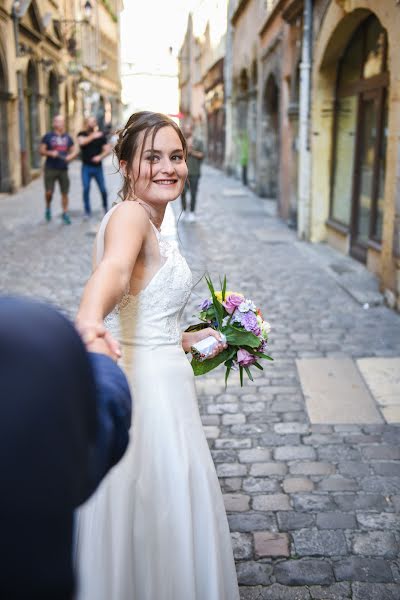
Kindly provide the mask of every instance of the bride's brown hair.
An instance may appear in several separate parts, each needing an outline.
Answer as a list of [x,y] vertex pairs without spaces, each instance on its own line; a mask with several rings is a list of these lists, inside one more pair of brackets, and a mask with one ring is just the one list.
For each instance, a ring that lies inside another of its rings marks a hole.
[[[157,133],[163,127],[170,126],[175,130],[181,141],[185,160],[187,157],[187,147],[185,139],[180,129],[173,120],[164,114],[147,111],[140,111],[131,115],[123,129],[118,131],[118,140],[114,148],[114,152],[118,162],[118,169],[121,173],[120,161],[126,161],[126,170],[123,174],[123,185],[119,193],[121,200],[127,199],[134,190],[135,179],[133,182],[133,188],[128,172],[131,167],[134,158],[139,148],[139,139],[140,135],[144,130],[144,134],[140,150],[139,169],[138,178],[140,175],[140,163],[147,138],[151,132],[151,150],[154,151],[154,140]],[[152,173],[151,169],[153,165],[150,165],[150,173]]]

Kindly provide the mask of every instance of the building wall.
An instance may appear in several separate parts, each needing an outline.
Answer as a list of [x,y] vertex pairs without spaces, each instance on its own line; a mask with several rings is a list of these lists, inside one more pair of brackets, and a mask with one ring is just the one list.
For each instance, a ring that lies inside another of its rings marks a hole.
[[400,39],[398,33],[400,29],[400,12],[394,4],[388,1],[377,3],[372,0],[340,0],[330,3],[317,38],[314,51],[312,123],[313,123],[312,152],[313,161],[312,182],[311,240],[316,241],[328,239],[344,252],[348,251],[350,241],[348,233],[335,230],[327,223],[329,216],[331,163],[332,157],[332,132],[334,89],[338,60],[352,33],[369,12],[374,13],[386,30],[388,38],[388,69],[390,75],[388,109],[388,138],[386,158],[386,170],[384,186],[384,215],[382,244],[380,249],[368,248],[366,265],[380,277],[381,285],[391,303],[399,302],[400,286],[399,236],[400,206],[396,205],[396,201],[400,196],[398,141],[400,137]]
[[[31,0],[24,14],[13,18],[13,0],[0,0],[0,104],[1,144],[0,191],[14,191],[40,174],[42,161],[38,149],[41,137],[51,126],[52,116],[58,112],[65,115],[68,130],[74,137],[82,125],[88,93],[95,94],[98,101],[102,97],[106,108],[113,103],[113,111],[108,110],[110,125],[120,119],[119,36],[118,12],[122,7],[118,0],[107,4],[100,0],[92,0],[93,20],[90,26],[82,22],[81,3],[77,0]],[[94,29],[96,43],[92,49],[93,63],[85,63],[83,43],[85,26]],[[17,52],[15,31],[18,37],[19,47]]]

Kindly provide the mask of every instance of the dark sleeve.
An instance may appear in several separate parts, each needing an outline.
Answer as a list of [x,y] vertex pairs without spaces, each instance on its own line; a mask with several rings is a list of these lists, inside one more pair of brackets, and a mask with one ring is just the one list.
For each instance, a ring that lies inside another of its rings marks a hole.
[[121,459],[127,447],[129,440],[129,430],[131,423],[131,411],[132,405],[131,396],[127,380],[121,369],[117,366],[113,360],[103,354],[89,353],[89,357],[95,381],[97,405],[97,433],[96,440],[91,453],[89,464],[89,475],[90,483],[87,497],[92,494],[108,471]]
[[103,135],[102,139],[101,137],[100,139],[102,146],[107,145],[108,143],[107,138]]
[[69,148],[73,146],[74,145],[74,141],[71,136],[68,136],[68,144]]
[[41,143],[44,144],[48,145],[49,139],[49,135],[47,132],[41,139]]

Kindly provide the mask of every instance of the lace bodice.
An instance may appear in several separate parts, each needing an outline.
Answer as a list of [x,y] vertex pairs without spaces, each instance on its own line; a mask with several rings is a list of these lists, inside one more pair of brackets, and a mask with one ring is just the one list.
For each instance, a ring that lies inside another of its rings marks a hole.
[[[138,295],[125,294],[121,301],[105,319],[105,324],[115,338],[123,344],[153,347],[169,344],[179,345],[181,341],[181,333],[180,318],[191,293],[192,285],[192,274],[184,258],[180,253],[175,243],[163,238],[154,226],[153,227],[159,243],[160,253],[164,260],[162,265],[145,288]],[[97,263],[101,260],[104,249],[104,234],[107,223],[113,208],[104,218],[99,230],[97,241]]]

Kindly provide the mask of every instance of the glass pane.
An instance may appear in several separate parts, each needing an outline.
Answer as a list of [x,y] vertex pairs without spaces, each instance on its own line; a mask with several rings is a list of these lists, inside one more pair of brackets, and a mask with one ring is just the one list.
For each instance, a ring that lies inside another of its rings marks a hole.
[[365,62],[363,68],[363,77],[366,79],[374,76],[382,72],[383,68],[384,51],[386,34],[376,17],[369,20],[366,32],[366,41]]
[[343,87],[349,84],[360,80],[363,58],[363,39],[362,30],[359,30],[354,36],[341,61],[339,79],[339,92],[343,91]]
[[376,101],[372,99],[363,102],[362,143],[360,161],[360,192],[358,206],[357,229],[357,240],[365,243],[369,240],[373,184],[373,172],[375,156],[376,139],[377,131],[376,126],[377,120]]
[[332,217],[348,226],[350,223],[352,192],[352,182],[354,158],[355,133],[356,129],[357,105],[357,96],[350,96],[339,100],[337,111],[336,144],[336,150],[334,160],[335,167],[332,200]]
[[386,167],[387,138],[388,134],[388,118],[387,95],[386,93],[386,98],[383,117],[384,121],[383,128],[382,139],[379,158],[379,176],[377,204],[377,210],[374,236],[378,241],[382,240],[383,219],[384,201],[384,186]]

